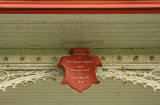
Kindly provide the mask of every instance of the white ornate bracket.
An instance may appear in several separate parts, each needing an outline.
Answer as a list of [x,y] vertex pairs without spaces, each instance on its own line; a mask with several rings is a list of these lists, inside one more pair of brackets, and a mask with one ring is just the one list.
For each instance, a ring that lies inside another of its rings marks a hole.
[[[113,79],[120,79],[125,83],[126,81],[130,81],[133,82],[134,85],[138,83],[142,84],[144,87],[149,86],[151,86],[154,90],[160,89],[160,65],[158,64],[107,64],[109,65],[105,65],[102,67],[97,69],[97,76],[98,76],[104,79],[110,77]],[[11,87],[15,88],[17,84],[21,83],[24,85],[28,82],[30,81],[34,83],[39,79],[45,80],[47,78],[51,78],[49,77],[55,78],[59,70],[54,66],[51,64],[30,64],[30,66],[23,68],[23,70],[20,70],[20,68],[22,69],[22,65],[26,65],[25,64],[21,64],[21,66],[17,67],[17,70],[10,70],[14,68],[12,67],[9,68],[5,70],[0,70],[0,89],[4,91],[5,91],[7,87],[11,86]],[[32,68],[36,68],[37,65],[39,69],[30,69]],[[44,68],[46,69],[43,69]]]
[[26,85],[27,82],[31,82],[35,83],[37,81],[35,80],[42,79],[43,81],[47,80],[45,79],[51,77],[55,78],[54,73],[50,70],[36,71],[37,70],[29,71],[17,71],[11,72],[3,70],[0,70],[0,89],[4,91],[6,90],[6,88],[11,86],[11,87],[15,88],[17,84],[22,83],[24,85]]
[[57,71],[56,67],[53,66],[53,64],[2,64],[4,65],[0,67],[0,89],[4,91],[5,91],[7,87],[11,87],[15,88],[17,84],[22,83],[24,85],[26,85],[27,82],[31,82],[35,83],[37,81],[35,80],[42,79],[44,81],[48,78],[53,77],[51,78],[56,78],[57,73],[56,69]]
[[160,89],[160,73],[159,69],[160,65],[158,64],[133,64],[119,65],[121,64],[114,65],[110,64],[112,65],[105,66],[101,68],[100,67],[97,71],[97,76],[99,76],[104,79],[110,77],[114,80],[116,79],[120,79],[124,82],[122,83],[126,83],[126,81],[130,81],[133,82],[134,85],[138,83],[142,84],[144,87],[149,86],[151,86],[154,90],[155,92],[158,89]]

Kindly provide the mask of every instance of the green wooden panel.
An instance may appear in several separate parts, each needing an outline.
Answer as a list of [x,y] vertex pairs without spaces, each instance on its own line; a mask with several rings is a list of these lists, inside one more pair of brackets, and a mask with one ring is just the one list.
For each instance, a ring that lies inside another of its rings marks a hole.
[[103,81],[102,82],[102,79],[100,84],[92,85],[93,86],[82,93],[79,93],[75,90],[71,88],[67,85],[61,85],[60,82],[63,79],[60,77],[56,80],[58,81],[53,81],[52,79],[48,79],[47,82],[38,81],[36,84],[28,83],[25,87],[20,84],[15,89],[11,88],[8,88],[6,92],[4,92],[0,91],[1,92],[0,96],[0,104],[3,105],[76,105],[126,105],[159,105],[160,101],[160,99],[159,101],[160,95],[159,91],[154,92],[152,88],[150,87],[145,88],[145,89],[140,85],[133,86],[133,84],[129,82],[126,83],[128,84],[123,84],[121,80],[116,80],[114,81],[109,78]]
[[160,31],[160,15],[156,14],[136,15],[131,14],[101,15],[55,15],[41,15],[29,14],[27,15],[0,15],[0,48],[28,48],[45,49],[67,49],[75,47],[85,47],[97,49],[116,48],[160,48],[160,35],[159,37]]
[[[93,84],[91,88],[88,89],[82,93],[79,93],[75,90],[71,88],[67,85],[61,85],[60,83],[63,77],[63,76],[60,71],[55,82],[52,78],[49,79],[48,78],[46,82],[39,80],[34,84],[30,82],[25,86],[21,84],[17,85],[15,89],[10,87],[6,89],[6,93],[0,90],[0,105],[54,105],[106,105],[151,105],[151,104],[155,105],[159,105],[160,101],[159,99],[160,97],[160,91],[159,89],[155,93],[151,87],[142,88],[144,87],[140,84],[134,85],[130,82],[125,83],[127,84],[123,84],[121,80],[114,80],[114,81],[110,78],[103,80],[100,78],[101,83],[97,84]],[[43,58],[41,62],[37,62],[40,63],[45,63],[43,62],[55,65],[55,62],[51,61],[50,56],[46,54],[58,54],[59,51],[61,56],[66,54],[66,50],[59,50],[55,51],[51,50],[37,50],[33,51],[28,49],[22,50],[22,53],[20,49],[15,50],[12,49],[0,50],[4,55],[6,50],[7,55],[10,54],[8,57],[9,57],[9,61],[8,62],[4,62],[4,64],[1,62],[1,66],[7,66],[7,63],[13,63],[12,66],[15,66],[17,62],[23,63],[34,63],[32,62],[37,63],[35,58],[40,54],[45,54],[45,55],[41,57]],[[119,49],[111,50],[103,50],[105,49],[97,51],[98,50],[93,50],[93,53],[98,54],[124,54],[124,52],[127,57],[127,54],[149,54],[148,56],[151,54],[158,54],[160,50],[156,49],[141,49],[137,50],[125,49],[117,50]],[[18,57],[22,56],[25,51],[26,53],[26,60],[23,62],[19,61]],[[115,58],[111,56],[108,60],[109,56],[106,61],[108,64],[111,60],[115,60]],[[36,55],[27,55],[32,53]],[[1,61],[3,60],[1,55],[0,60]],[[49,62],[46,62],[46,61],[48,57]],[[29,58],[33,58],[29,62]],[[99,52],[101,51],[105,51],[103,53]],[[14,54],[18,54],[19,55],[14,55]]]
[[[41,55],[59,55],[63,56],[65,55],[69,55],[68,50],[69,52],[70,47],[69,49],[59,49],[55,50],[47,49],[15,49],[11,48],[13,49],[0,49],[0,55],[4,56],[7,55],[20,55],[18,56],[27,55],[38,55],[36,56]],[[125,54],[123,55],[128,54],[134,54],[132,55],[140,54],[144,54],[142,55],[148,54],[152,55],[153,54],[160,54],[160,49],[155,49],[157,48],[151,49],[92,49],[91,47],[91,54],[100,55],[112,55],[117,54],[115,55]]]
[[[68,49],[76,47],[87,47],[92,49],[93,54],[101,55],[114,54],[148,54],[150,55],[155,54],[159,54],[160,42],[160,15],[156,14],[137,15],[129,14],[124,15],[119,14],[113,15],[46,15],[31,14],[25,15],[15,15],[12,14],[8,15],[0,15],[0,55],[4,56],[7,55],[13,55],[15,54],[20,56],[33,54],[34,55],[48,55],[52,54],[59,55],[68,55]],[[27,83],[25,87],[20,84],[14,89],[9,87],[6,92],[0,91],[0,105],[76,105],[134,105],[159,105],[160,101],[160,91],[154,92],[151,87],[144,88],[139,84],[135,86],[131,83],[123,84],[122,81],[118,80],[113,81],[109,78],[103,81],[101,79],[101,83],[93,86],[82,93],[79,93],[67,85],[61,85],[60,82],[62,80],[62,76],[57,77],[57,81],[53,81],[52,79],[48,79],[45,83],[39,80],[36,84],[31,83]]]

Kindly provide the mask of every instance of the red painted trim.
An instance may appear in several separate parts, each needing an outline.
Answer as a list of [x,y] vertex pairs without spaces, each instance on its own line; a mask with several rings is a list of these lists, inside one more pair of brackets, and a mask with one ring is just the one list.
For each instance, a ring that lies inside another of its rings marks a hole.
[[0,0],[0,13],[3,14],[46,14],[119,14],[117,13],[123,14],[127,14],[134,13],[132,14],[143,13],[160,13],[160,0],[105,0],[101,1],[83,0],[73,0],[75,1],[69,0],[71,1],[67,0],[35,0],[37,1],[29,0],[5,0]]
[[68,8],[76,8],[74,9],[81,8],[160,8],[160,1],[158,0],[152,0],[148,1],[141,0],[143,1],[138,0],[134,0],[120,1],[115,0],[113,1],[0,1],[0,8],[21,8],[27,8],[44,9],[50,9],[63,8],[67,9]]
[[45,10],[30,10],[26,9],[28,10],[20,9],[22,10],[13,9],[11,10],[0,10],[0,14],[155,14],[160,13],[160,9],[109,9],[105,10],[107,9],[103,9],[97,10],[98,9],[93,10],[85,9],[86,10],[78,9],[80,10],[76,9],[69,9],[65,10],[59,9],[53,10],[49,9]]

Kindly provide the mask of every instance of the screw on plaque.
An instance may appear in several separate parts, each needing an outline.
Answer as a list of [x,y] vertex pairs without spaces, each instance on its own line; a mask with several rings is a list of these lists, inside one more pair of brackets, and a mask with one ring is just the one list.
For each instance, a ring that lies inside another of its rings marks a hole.
[[4,61],[8,61],[9,59],[6,55],[4,58]]
[[25,59],[26,58],[22,56],[20,59],[20,61],[24,61]]
[[106,57],[105,56],[101,56],[101,60],[105,61],[106,59]]
[[117,58],[118,61],[122,61],[122,57],[119,55]]
[[155,59],[155,57],[153,55],[149,57],[150,61],[154,61]]
[[38,56],[36,59],[37,61],[41,61],[41,57]]
[[137,55],[133,57],[134,62],[135,61],[138,61],[139,57]]

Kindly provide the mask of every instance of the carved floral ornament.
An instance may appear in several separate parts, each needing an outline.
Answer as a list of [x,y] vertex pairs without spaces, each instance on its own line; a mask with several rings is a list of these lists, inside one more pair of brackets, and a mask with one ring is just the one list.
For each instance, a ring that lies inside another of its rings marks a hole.
[[[160,67],[159,63],[154,63],[154,61],[151,62],[153,63],[136,63],[138,61],[134,61],[134,59],[132,59],[135,63],[124,63],[123,62],[118,60],[118,62],[122,62],[122,63],[108,62],[106,64],[107,58],[108,57],[104,56],[99,57],[101,58],[103,66],[102,67],[98,67],[96,71],[96,76],[102,78],[100,81],[102,81],[106,79],[107,78],[111,78],[114,80],[118,79],[122,80],[123,83],[126,83],[128,81],[132,82],[134,84],[132,85],[141,84],[145,87],[150,86],[153,88],[154,91],[160,89]],[[25,63],[25,60],[19,62],[22,62],[20,63],[9,63],[9,60],[12,58],[7,57],[9,58],[7,62],[6,60],[5,63],[0,65],[0,89],[4,91],[8,88],[6,87],[11,87],[15,88],[17,84],[23,84],[24,86],[30,81],[34,83],[36,83],[36,80],[41,79],[44,81],[48,78],[53,78],[55,81],[59,74],[61,74],[62,70],[57,67],[57,66],[59,59],[60,58],[55,56],[50,58],[55,61],[53,62],[47,63],[49,62],[43,63],[29,63],[31,64]],[[36,57],[35,56],[35,61],[40,62],[41,61],[43,61],[42,57],[39,57],[40,56]],[[115,57],[119,59],[119,55]],[[22,56],[24,57],[27,61],[27,57]],[[39,61],[39,58],[42,59]],[[38,61],[37,60],[36,58],[38,58]],[[132,57],[134,58],[136,56]],[[106,57],[106,59],[103,58]],[[125,58],[121,57],[123,58],[122,60]]]

